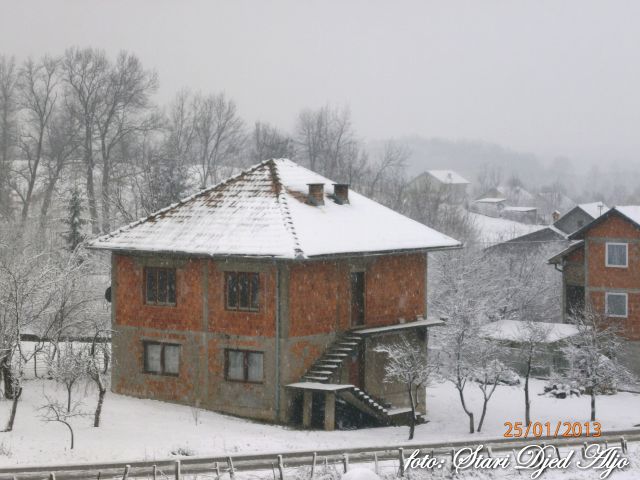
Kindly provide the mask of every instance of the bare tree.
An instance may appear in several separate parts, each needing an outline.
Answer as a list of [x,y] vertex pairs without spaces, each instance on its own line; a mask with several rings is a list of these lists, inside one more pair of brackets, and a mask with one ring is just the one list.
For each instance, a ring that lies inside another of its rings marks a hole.
[[120,145],[126,137],[138,132],[156,128],[158,124],[158,119],[147,114],[151,108],[150,97],[157,90],[158,80],[155,72],[145,70],[140,61],[135,55],[121,51],[114,65],[109,68],[105,85],[98,106],[96,116],[96,127],[101,155],[102,227],[103,232],[111,231],[111,187],[114,156],[113,152],[115,147]]
[[110,65],[106,55],[103,51],[89,48],[85,49],[75,47],[66,51],[63,61],[64,80],[67,87],[67,93],[68,107],[82,127],[82,146],[86,177],[86,191],[92,228],[92,233],[99,233],[100,229],[94,179],[95,169],[94,146],[96,131],[96,121],[108,85]]
[[45,141],[45,135],[57,101],[57,91],[59,60],[55,58],[45,56],[37,62],[31,59],[26,60],[21,70],[19,83],[20,97],[20,105],[24,114],[24,119],[20,133],[20,148],[27,162],[26,169],[20,171],[26,183],[24,190],[19,185],[15,185],[15,190],[22,200],[21,218],[24,224],[28,216],[38,176],[40,164],[44,155]]
[[107,335],[112,335],[111,330],[101,327],[97,325],[95,334],[90,349],[90,353],[88,365],[88,376],[94,383],[98,391],[98,399],[94,415],[94,427],[100,427],[102,409],[110,380],[110,345],[105,340]]
[[481,432],[487,411],[488,405],[497,387],[505,380],[512,378],[517,375],[513,371],[497,358],[498,354],[498,348],[496,344],[489,340],[483,340],[476,351],[477,366],[475,370],[475,380],[483,396],[483,403],[482,410],[476,431]]
[[73,389],[79,382],[87,376],[89,360],[85,347],[74,347],[71,342],[67,342],[60,351],[57,359],[50,362],[50,370],[53,379],[64,386],[67,396],[67,403],[66,401],[67,412],[71,412]]
[[622,365],[618,357],[622,341],[618,326],[607,318],[605,314],[588,302],[582,311],[573,313],[573,321],[577,327],[580,334],[567,340],[567,344],[563,350],[569,362],[569,368],[564,376],[569,380],[576,382],[578,386],[585,389],[590,396],[590,421],[596,421],[596,396],[618,387],[619,384],[630,383],[634,380],[634,376]]
[[354,166],[358,165],[362,166],[362,149],[356,135],[352,124],[350,110],[346,107],[340,109],[331,107],[327,105],[317,110],[305,109],[299,114],[296,129],[296,140],[298,147],[298,157],[313,170],[339,181],[346,181],[354,176]]
[[412,414],[409,435],[409,440],[413,439],[416,425],[416,411],[419,389],[425,388],[433,377],[435,366],[427,361],[426,349],[405,336],[401,336],[399,340],[393,343],[383,344],[375,348],[375,351],[386,354],[387,360],[385,367],[385,382],[402,382],[405,386]]
[[550,336],[550,327],[529,319],[522,322],[519,339],[519,347],[520,357],[523,362],[525,367],[524,374],[524,381],[525,423],[527,426],[531,421],[531,398],[529,389],[531,376],[533,372],[534,368],[545,367],[544,356]]
[[382,183],[386,183],[387,180],[401,175],[401,171],[406,167],[406,162],[410,156],[410,150],[403,144],[393,140],[388,140],[376,157],[376,161],[371,166],[371,173],[370,178],[367,183],[367,195],[371,198],[377,197],[377,193]]
[[17,70],[14,58],[0,55],[0,216],[7,218],[11,218],[12,214],[10,196],[10,173],[12,170],[12,151],[16,142],[16,112],[18,108],[17,89]]
[[75,403],[73,406],[65,408],[65,406],[45,395],[46,403],[40,410],[43,410],[42,419],[47,422],[54,422],[61,423],[66,426],[70,434],[70,449],[73,450],[75,445],[75,438],[73,428],[71,422],[71,418],[85,416],[86,414],[80,410],[80,403]]
[[223,93],[206,95],[196,95],[193,100],[194,121],[193,152],[199,168],[200,180],[200,187],[205,188],[208,182],[219,183],[221,170],[224,165],[228,167],[238,159],[246,140],[244,121],[238,116],[236,103]]
[[252,163],[258,163],[268,159],[277,158],[287,158],[292,159],[295,155],[295,148],[293,139],[268,123],[256,122],[253,131],[250,155]]
[[79,124],[65,109],[53,115],[49,123],[46,134],[46,145],[44,161],[45,173],[44,192],[40,212],[40,227],[44,228],[47,217],[58,183],[62,176],[64,171],[76,158],[81,147]]

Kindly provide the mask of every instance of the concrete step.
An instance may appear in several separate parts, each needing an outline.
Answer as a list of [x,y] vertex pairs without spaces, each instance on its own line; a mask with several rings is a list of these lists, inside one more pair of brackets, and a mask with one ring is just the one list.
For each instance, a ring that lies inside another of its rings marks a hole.
[[329,370],[319,370],[313,369],[308,372],[309,375],[318,376],[329,376],[333,374],[333,372]]
[[328,378],[330,377],[326,376],[304,375],[302,378],[304,380],[314,382],[326,382],[330,379]]

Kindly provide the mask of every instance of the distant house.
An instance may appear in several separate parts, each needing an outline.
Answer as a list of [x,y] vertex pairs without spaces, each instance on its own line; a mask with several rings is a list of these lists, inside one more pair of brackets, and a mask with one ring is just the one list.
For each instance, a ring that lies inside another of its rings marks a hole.
[[572,243],[548,261],[563,273],[563,314],[566,320],[570,317],[572,311],[581,309],[587,301],[612,321],[620,325],[622,333],[628,341],[623,357],[636,372],[640,371],[640,206],[620,206],[612,208],[568,236]]
[[502,216],[502,212],[505,207],[506,199],[501,197],[484,197],[476,200],[470,205],[470,209],[475,212],[491,217],[497,218]]
[[445,200],[450,203],[463,203],[467,197],[467,186],[471,183],[454,170],[428,170],[421,174],[411,181],[410,186],[417,188],[423,188],[427,185],[434,187]]
[[[500,320],[486,324],[482,327],[479,334],[481,338],[499,343],[502,347],[499,352],[500,359],[520,374],[525,374],[526,366],[523,359],[522,350],[523,343],[527,343],[527,334],[522,322],[517,320]],[[567,368],[568,363],[562,352],[562,347],[567,339],[576,336],[579,332],[575,325],[559,323],[536,322],[535,326],[540,333],[540,337],[544,339],[544,346],[539,354],[531,373],[535,375],[549,375],[552,371],[557,372]],[[538,365],[545,365],[544,368]]]
[[[427,256],[430,251],[461,247],[457,241],[412,220],[288,160],[266,160],[221,183],[94,241],[91,248],[112,251],[113,392],[181,403],[246,417],[330,429],[351,423],[387,425],[405,422],[409,411],[405,385],[383,382],[385,357],[374,348],[403,334],[426,346],[429,328],[443,322],[427,318]],[[425,412],[424,393],[419,398],[419,411]]]
[[522,187],[517,185],[513,186],[505,185],[500,185],[490,189],[482,194],[479,198],[504,198],[506,202],[506,205],[514,206],[535,207],[535,196]]
[[594,203],[579,204],[570,210],[554,222],[554,226],[567,234],[573,233],[600,216],[608,210],[608,208],[603,202],[592,202]]
[[505,218],[516,221],[529,224],[537,224],[537,209],[534,207],[505,206],[502,210],[502,217]]

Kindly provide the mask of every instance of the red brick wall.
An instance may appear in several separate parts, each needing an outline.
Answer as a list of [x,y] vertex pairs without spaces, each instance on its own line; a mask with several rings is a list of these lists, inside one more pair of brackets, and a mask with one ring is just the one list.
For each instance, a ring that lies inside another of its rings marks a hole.
[[397,323],[399,318],[403,318],[407,321],[415,320],[416,316],[425,315],[426,275],[427,262],[424,254],[403,255],[378,257],[367,270],[366,283],[366,313],[365,324],[371,326],[377,326],[393,324]]
[[215,262],[210,261],[208,275],[209,330],[234,335],[261,336],[275,337],[275,311],[276,307],[275,292],[276,279],[275,266],[259,273],[260,287],[260,297],[259,302],[260,308],[258,312],[230,311],[225,309],[225,273],[216,266]]
[[[349,259],[331,262],[310,262],[291,266],[290,279],[290,306],[289,311],[290,325],[289,330],[290,336],[300,336],[330,333],[336,329],[343,331],[350,328],[350,274],[351,268]],[[397,323],[400,317],[408,321],[425,314],[425,298],[426,258],[424,254],[403,255],[372,257],[365,260],[362,267],[365,271],[366,304],[365,309],[365,326],[379,326]]]
[[347,328],[349,309],[349,268],[346,262],[310,262],[292,265],[290,269],[289,308],[289,315],[290,321],[289,336],[302,336],[318,334],[328,334],[338,329],[343,330]]
[[160,329],[201,331],[203,306],[201,272],[201,260],[192,260],[186,261],[183,268],[176,268],[176,306],[162,306],[146,305],[144,299],[144,266],[133,257],[114,254],[117,281],[116,296],[116,324]]
[[[632,223],[618,215],[613,214],[602,222],[586,232],[585,239],[588,274],[588,289],[597,289],[596,291],[590,290],[589,299],[599,311],[604,311],[605,290],[640,290],[640,235],[640,231]],[[635,340],[640,340],[640,294],[627,291],[628,299],[628,318],[611,318],[622,326],[626,337]],[[628,241],[628,268],[607,267],[605,260],[607,242]]]

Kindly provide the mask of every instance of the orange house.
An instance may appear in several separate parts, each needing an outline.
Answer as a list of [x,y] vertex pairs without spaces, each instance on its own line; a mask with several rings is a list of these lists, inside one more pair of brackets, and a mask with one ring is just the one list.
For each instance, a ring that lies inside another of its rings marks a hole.
[[568,316],[573,309],[583,307],[587,301],[614,322],[619,323],[621,332],[626,339],[626,351],[623,356],[629,366],[636,371],[640,371],[640,206],[619,206],[611,209],[570,235],[571,245],[566,249],[549,260],[563,273],[563,290],[564,316]]
[[[427,344],[427,328],[441,322],[426,318],[427,252],[460,247],[457,241],[412,220],[286,159],[265,161],[229,179],[92,242],[91,248],[112,251],[113,392],[176,402],[243,416],[277,422],[295,422],[329,429],[356,424],[385,424],[406,421],[407,405],[403,386],[383,382],[383,359],[373,348],[403,333]],[[424,412],[424,397],[418,407]]]

